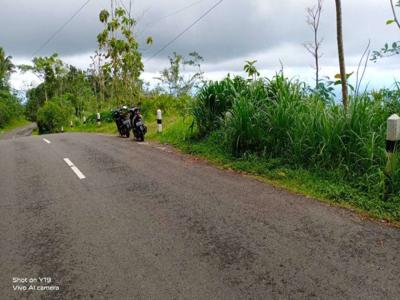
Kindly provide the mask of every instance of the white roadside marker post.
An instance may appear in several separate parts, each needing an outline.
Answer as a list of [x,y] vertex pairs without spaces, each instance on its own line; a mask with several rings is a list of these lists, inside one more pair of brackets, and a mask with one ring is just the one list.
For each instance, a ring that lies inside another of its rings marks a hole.
[[157,132],[160,133],[161,133],[163,129],[162,126],[162,112],[159,108],[157,111]]
[[97,121],[97,124],[100,125],[101,123],[101,117],[100,113],[97,113],[96,117]]
[[394,161],[396,160],[395,153],[397,150],[398,142],[400,139],[400,118],[397,114],[393,114],[388,118],[387,123],[386,149],[387,153],[387,163],[385,173],[386,177],[385,188],[385,199],[389,198],[392,193],[393,195],[393,190],[392,177],[394,166]]
[[83,124],[86,124],[86,116],[83,116]]
[[73,125],[73,121],[70,121],[70,126],[72,129]]

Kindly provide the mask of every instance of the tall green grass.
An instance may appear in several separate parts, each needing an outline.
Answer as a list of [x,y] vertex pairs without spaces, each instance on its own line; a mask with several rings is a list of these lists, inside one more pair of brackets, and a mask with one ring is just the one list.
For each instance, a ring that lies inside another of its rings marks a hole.
[[[328,177],[344,179],[360,191],[374,195],[378,198],[383,196],[386,177],[384,172],[386,164],[385,139],[386,121],[392,112],[400,112],[398,94],[381,91],[352,98],[347,111],[332,99],[312,91],[302,82],[287,79],[283,74],[278,74],[269,80],[248,81],[238,77],[233,79],[229,78],[219,82],[210,82],[204,86],[192,103],[191,113],[201,137],[216,131],[220,132],[226,149],[238,158],[251,154],[270,159],[278,159],[282,164],[324,172]],[[396,169],[391,180],[394,194],[400,194],[400,172]]]
[[191,113],[197,126],[198,132],[200,136],[205,136],[211,131],[219,128],[223,123],[225,114],[232,106],[234,99],[238,97],[242,91],[246,89],[247,84],[245,80],[239,77],[231,79],[229,75],[227,78],[219,82],[211,82],[203,86],[195,98],[191,106]]

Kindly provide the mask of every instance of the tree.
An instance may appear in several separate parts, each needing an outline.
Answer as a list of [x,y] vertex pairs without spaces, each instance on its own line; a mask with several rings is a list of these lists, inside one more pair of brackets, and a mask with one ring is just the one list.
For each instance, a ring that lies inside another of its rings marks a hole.
[[37,77],[43,81],[44,86],[45,98],[46,103],[51,96],[48,94],[54,94],[59,87],[60,89],[59,93],[62,94],[62,81],[56,81],[66,73],[64,64],[58,57],[56,53],[48,57],[35,57],[32,61],[34,66],[26,65],[22,65],[18,67],[24,72],[30,71],[34,73]]
[[311,28],[313,32],[314,38],[312,42],[308,42],[304,43],[304,46],[309,53],[313,56],[315,65],[315,80],[316,82],[315,87],[318,88],[319,82],[319,77],[320,65],[319,61],[322,56],[320,52],[320,48],[323,40],[319,38],[319,33],[320,21],[322,10],[323,0],[317,0],[317,5],[309,8],[307,8],[307,17],[306,22]]
[[[138,49],[138,43],[133,34],[133,29],[136,23],[135,19],[128,14],[124,8],[117,6],[115,9],[113,0],[112,5],[111,13],[106,10],[102,10],[99,15],[100,22],[104,24],[104,29],[97,37],[99,48],[98,54],[102,56],[104,63],[101,67],[102,70],[101,75],[103,80],[108,74],[112,79],[111,92],[111,96],[116,98],[119,104],[122,100],[131,100],[135,97],[139,97],[140,88],[139,77],[144,68],[141,54]],[[151,38],[146,39],[149,44],[153,42]]]
[[[203,73],[201,70],[201,63],[204,59],[196,52],[192,52],[188,54],[188,57],[185,57],[174,52],[172,56],[169,56],[169,60],[170,66],[166,68],[160,72],[160,76],[155,78],[161,82],[162,88],[165,87],[170,95],[179,96],[190,93],[194,87],[198,87],[203,78]],[[185,77],[182,72],[186,67],[190,67],[194,68],[194,72],[189,75]]]
[[[397,42],[393,42],[390,46],[387,42],[384,46],[384,47],[377,51],[373,51],[372,55],[371,60],[375,62],[380,58],[390,57],[396,55],[400,54],[400,43],[398,40]],[[388,25],[396,25],[399,30],[400,28],[400,22],[397,15],[396,8],[396,7],[400,7],[400,0],[398,0],[395,4],[393,0],[389,0],[390,2],[393,18],[386,21],[387,26]]]
[[341,0],[335,0],[336,6],[336,13],[337,35],[337,39],[338,51],[340,71],[340,80],[342,87],[342,99],[343,105],[345,110],[347,110],[348,104],[348,96],[347,77],[345,63],[344,49],[343,42],[342,16],[342,13]]
[[23,113],[23,108],[19,100],[12,94],[7,90],[5,89],[0,89],[0,128],[5,126],[6,125],[13,119],[19,119]]
[[9,78],[12,72],[14,71],[15,67],[11,60],[13,58],[10,56],[6,56],[4,50],[0,46],[0,89],[7,89],[9,88],[8,83]]
[[11,120],[15,119],[20,118],[23,113],[23,108],[19,100],[16,96],[11,93],[9,85],[9,79],[12,73],[15,69],[11,56],[6,56],[5,51],[0,46],[0,128],[8,124]]
[[67,74],[63,77],[64,85],[64,94],[67,95],[67,99],[69,99],[69,104],[74,108],[74,112],[77,117],[80,117],[87,105],[86,105],[91,96],[93,95],[90,82],[86,73],[83,71],[75,67],[70,65]]
[[255,66],[255,65],[257,62],[257,60],[249,61],[247,59],[245,66],[244,65],[244,70],[248,75],[250,79],[251,77],[254,82],[260,74]]
[[26,95],[27,97],[27,101],[25,105],[25,115],[28,120],[32,121],[36,121],[37,117],[37,112],[45,103],[45,90],[44,83],[40,83],[36,88],[33,88],[27,91]]

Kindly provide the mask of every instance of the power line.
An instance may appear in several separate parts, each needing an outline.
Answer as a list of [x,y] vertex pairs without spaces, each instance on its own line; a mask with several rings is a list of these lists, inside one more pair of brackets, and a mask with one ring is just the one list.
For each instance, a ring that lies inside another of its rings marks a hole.
[[87,0],[69,19],[57,30],[51,35],[49,39],[48,39],[34,52],[32,56],[34,56],[40,52],[42,50],[59,34],[75,17],[88,5],[91,0]]
[[157,56],[163,51],[177,40],[192,28],[201,20],[205,17],[218,6],[225,0],[220,0],[209,9],[197,19],[190,25],[186,28],[169,42],[166,44],[159,50],[149,58],[144,62],[147,62],[151,60]]
[[184,7],[177,10],[161,17],[158,20],[151,22],[145,24],[146,26],[153,25],[169,17],[176,15],[201,3],[202,2],[206,1],[204,0],[201,0],[197,1]]
[[[193,7],[198,4],[205,1],[206,0],[199,0],[184,7],[170,13],[159,18],[159,19],[152,22],[149,22],[145,24],[143,25],[147,27],[151,26],[150,27],[156,24],[165,19],[178,14],[184,11]],[[138,38],[142,36],[146,33],[146,31],[144,32],[139,32],[137,36]]]
[[123,1],[124,0],[121,0],[119,1],[122,6],[127,13],[128,11],[128,10],[126,6]]

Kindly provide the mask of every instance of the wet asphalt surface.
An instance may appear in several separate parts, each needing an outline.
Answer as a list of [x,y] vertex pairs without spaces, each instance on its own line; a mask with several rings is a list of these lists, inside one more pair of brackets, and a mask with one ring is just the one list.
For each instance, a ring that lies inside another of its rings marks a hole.
[[[310,199],[280,190],[251,178],[229,171],[220,170],[192,157],[181,154],[166,146],[150,143],[139,143],[117,137],[87,134],[56,134],[0,140],[0,299],[400,299],[400,230],[375,222],[365,220],[346,210],[329,206]],[[13,277],[30,278],[51,277],[51,286],[59,286],[59,291],[13,291]],[[87,177],[81,180],[63,158],[67,158]]]

